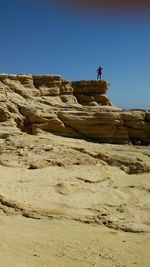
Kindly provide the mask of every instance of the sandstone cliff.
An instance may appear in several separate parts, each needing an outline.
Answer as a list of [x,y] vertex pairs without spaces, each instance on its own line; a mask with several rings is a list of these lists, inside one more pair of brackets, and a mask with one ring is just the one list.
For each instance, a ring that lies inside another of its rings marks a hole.
[[92,138],[101,142],[118,143],[126,143],[131,142],[135,143],[139,141],[143,144],[150,144],[150,110],[122,110],[113,106],[106,94],[109,85],[107,81],[81,81],[71,82],[63,79],[59,76],[39,75],[16,75],[0,74],[0,138],[2,139],[12,134],[24,132],[31,134],[37,134],[41,131],[47,131],[59,135],[75,137]]
[[[93,266],[97,267],[102,266],[112,267],[123,266],[149,267],[150,221],[150,200],[149,196],[150,190],[150,151],[149,146],[133,146],[128,143],[150,144],[150,110],[122,110],[112,105],[106,94],[109,83],[105,81],[86,81],[70,82],[63,79],[59,76],[11,75],[1,74],[0,79],[0,234],[1,238],[0,255],[0,266],[7,267],[14,263],[13,267],[28,266],[59,266],[72,267],[76,266],[89,267]],[[100,142],[123,143],[123,145],[103,143]]]

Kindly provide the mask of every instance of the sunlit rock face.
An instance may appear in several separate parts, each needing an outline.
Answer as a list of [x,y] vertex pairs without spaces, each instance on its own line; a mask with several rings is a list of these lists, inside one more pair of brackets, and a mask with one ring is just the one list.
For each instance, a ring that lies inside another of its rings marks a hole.
[[109,84],[107,81],[101,80],[93,80],[89,81],[80,81],[72,82],[72,85],[74,89],[74,94],[76,97],[79,103],[83,105],[88,105],[92,106],[103,105],[111,106],[112,105],[107,96],[105,95],[107,91]]
[[150,110],[124,110],[114,107],[106,94],[109,84],[107,81],[100,80],[78,81],[72,81],[64,80],[61,76],[39,75],[18,75],[0,74],[0,138],[5,138],[13,134],[18,134],[22,132],[26,132],[29,134],[37,134],[40,132],[50,132],[59,135],[83,138],[91,138],[100,142],[117,143],[126,143],[131,142],[137,144],[150,144]]

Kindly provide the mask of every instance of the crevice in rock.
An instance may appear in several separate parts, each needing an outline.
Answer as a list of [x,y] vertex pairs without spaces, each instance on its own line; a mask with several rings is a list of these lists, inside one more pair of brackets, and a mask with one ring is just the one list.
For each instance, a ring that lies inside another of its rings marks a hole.
[[137,233],[141,233],[145,232],[145,231],[141,229],[137,229],[133,227],[130,227],[124,224],[124,225],[114,223],[112,220],[110,220],[103,216],[98,216],[94,218],[96,219],[95,220],[98,224],[103,225],[109,228],[116,230],[125,231],[123,232]]
[[74,134],[75,132],[78,136],[79,138],[79,136],[83,138],[86,137],[84,138],[88,138],[84,135],[83,134],[83,133],[73,127],[69,124],[68,124],[65,122],[64,122],[60,113],[58,113],[57,116],[59,119],[63,124],[66,128],[70,128],[73,132]]
[[76,177],[76,179],[80,180],[86,183],[92,184],[96,184],[101,183],[107,181],[111,180],[109,179],[111,178],[106,178],[93,181],[89,179],[81,177]]
[[86,154],[92,157],[93,158],[98,159],[104,162],[110,166],[117,167],[124,171],[125,172],[130,175],[133,174],[145,173],[149,173],[150,171],[150,166],[145,165],[144,163],[131,161],[130,158],[127,162],[120,158],[115,158],[115,159],[110,157],[109,155],[105,154],[98,152],[100,153],[93,154],[87,151],[83,148],[71,147],[73,149],[84,154]]
[[26,209],[20,205],[16,203],[15,202],[15,201],[7,199],[7,198],[1,195],[0,196],[0,208],[4,213],[8,215],[12,214],[17,215],[22,215],[23,217],[35,219],[40,219],[40,217],[38,213],[31,211],[24,210]]

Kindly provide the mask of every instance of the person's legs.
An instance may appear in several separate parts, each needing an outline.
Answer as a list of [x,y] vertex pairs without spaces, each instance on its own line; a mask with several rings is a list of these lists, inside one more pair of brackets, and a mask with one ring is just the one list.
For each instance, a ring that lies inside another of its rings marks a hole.
[[101,75],[103,74],[99,73],[98,73],[97,77],[97,81],[99,78],[101,81]]

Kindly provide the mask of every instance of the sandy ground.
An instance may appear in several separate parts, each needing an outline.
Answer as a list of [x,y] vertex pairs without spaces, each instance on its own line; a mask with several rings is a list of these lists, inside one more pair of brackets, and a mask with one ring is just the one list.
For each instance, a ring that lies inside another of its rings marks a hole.
[[4,267],[45,266],[122,266],[142,266],[149,267],[150,225],[150,147],[138,147],[127,145],[113,145],[93,143],[88,141],[60,137],[49,134],[36,136],[23,135],[11,137],[0,141],[0,234],[1,238],[0,249],[0,266]]
[[6,267],[11,266],[17,267],[40,266],[97,266],[145,266],[149,266],[149,245],[148,241],[150,236],[149,234],[141,233],[140,234],[130,233],[108,229],[104,226],[100,226],[85,224],[78,222],[61,219],[62,220],[50,220],[46,219],[40,220],[26,219],[19,216],[1,216],[0,225],[1,244],[0,245],[0,266]]

